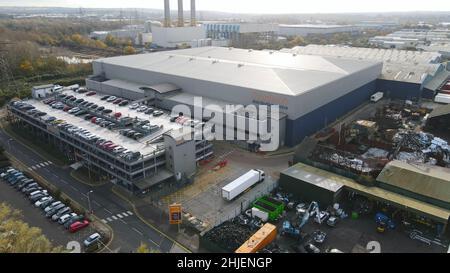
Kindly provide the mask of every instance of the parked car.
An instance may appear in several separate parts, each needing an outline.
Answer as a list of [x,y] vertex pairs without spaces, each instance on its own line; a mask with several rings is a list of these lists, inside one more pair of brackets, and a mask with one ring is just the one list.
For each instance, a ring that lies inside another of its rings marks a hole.
[[139,104],[138,103],[134,103],[130,105],[129,108],[130,109],[134,110],[135,109],[139,108]]
[[111,96],[108,95],[106,95],[102,97],[101,100],[106,100]]
[[122,102],[124,100],[120,98],[115,100],[114,99],[113,104],[118,104]]
[[122,113],[120,112],[116,112],[114,115],[115,118],[120,118],[122,115]]
[[138,112],[144,112],[149,108],[146,106],[142,106],[138,108],[137,111]]
[[65,207],[57,211],[57,213],[56,213],[52,216],[52,220],[55,221],[57,221],[62,215],[67,214],[72,212],[71,208],[69,207]]
[[125,106],[130,102],[126,100],[125,100],[121,102],[117,105],[121,106]]
[[58,205],[62,204],[62,202],[60,201],[56,201],[54,202],[53,202],[44,207],[44,212],[46,213]]
[[106,109],[102,111],[102,113],[107,114],[109,114],[113,112],[111,109]]
[[78,215],[75,213],[68,213],[66,214],[65,214],[58,219],[58,223],[62,225],[64,224],[72,218]]
[[86,96],[93,96],[97,94],[95,93],[97,92],[91,91],[87,93],[86,92]]
[[106,99],[107,102],[112,102],[116,100],[118,98],[114,96],[112,96]]
[[98,233],[93,233],[95,234],[91,234],[88,238],[85,239],[83,243],[85,247],[89,247],[93,245],[101,240],[101,235]]
[[84,216],[82,215],[79,215],[71,217],[68,221],[64,223],[64,227],[67,229],[69,229],[71,224],[72,224],[78,221],[82,221],[84,220]]
[[48,193],[44,192],[46,193],[42,193],[36,194],[30,197],[30,201],[33,203],[37,202],[37,201],[42,199],[43,198],[48,196]]
[[65,205],[61,203],[62,204],[57,205],[48,211],[46,213],[46,217],[49,218],[53,216],[55,214],[61,209],[62,209],[66,207]]
[[104,106],[101,106],[97,108],[96,111],[99,112],[103,111],[105,108]]
[[35,202],[34,205],[35,207],[39,207],[46,202],[50,202],[54,199],[53,198],[52,196],[46,196],[42,198]]
[[82,220],[84,221],[77,221],[73,223],[69,226],[69,231],[72,233],[76,232],[88,226],[89,224],[90,223],[86,220]]
[[157,110],[153,112],[153,116],[156,117],[160,116],[164,114],[165,113],[159,110]]

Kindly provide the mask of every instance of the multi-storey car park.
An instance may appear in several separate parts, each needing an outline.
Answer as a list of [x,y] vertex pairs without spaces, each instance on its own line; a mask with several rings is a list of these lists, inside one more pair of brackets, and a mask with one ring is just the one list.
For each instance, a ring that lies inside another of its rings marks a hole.
[[172,178],[179,180],[190,179],[196,170],[196,162],[212,155],[212,144],[204,140],[183,140],[179,132],[183,125],[179,124],[166,113],[162,113],[155,109],[150,113],[150,108],[145,106],[139,106],[148,108],[146,113],[127,105],[110,102],[101,99],[102,95],[92,95],[94,92],[82,94],[71,90],[65,90],[44,100],[31,100],[14,102],[10,104],[9,109],[11,121],[27,127],[52,143],[62,151],[71,159],[84,165],[91,171],[95,171],[109,178],[112,182],[121,185],[134,192],[144,192],[153,186]]

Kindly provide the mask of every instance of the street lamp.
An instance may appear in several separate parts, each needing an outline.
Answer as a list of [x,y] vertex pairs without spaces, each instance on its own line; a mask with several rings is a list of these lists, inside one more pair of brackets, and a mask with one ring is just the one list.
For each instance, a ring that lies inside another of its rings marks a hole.
[[92,211],[90,199],[89,195],[94,192],[92,191],[94,190],[90,190],[87,194],[88,203],[89,209],[89,211],[92,215]]

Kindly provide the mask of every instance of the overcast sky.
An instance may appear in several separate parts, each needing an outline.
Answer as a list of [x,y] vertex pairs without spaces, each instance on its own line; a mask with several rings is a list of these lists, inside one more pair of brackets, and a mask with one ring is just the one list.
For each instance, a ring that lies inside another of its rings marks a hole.
[[[239,13],[330,13],[353,12],[375,12],[398,11],[450,11],[450,0],[342,0],[197,0],[197,9]],[[106,8],[163,8],[163,0],[0,0],[0,6],[42,6],[65,7]],[[177,0],[171,0],[171,6],[175,11]],[[189,9],[189,0],[185,0],[185,10]]]

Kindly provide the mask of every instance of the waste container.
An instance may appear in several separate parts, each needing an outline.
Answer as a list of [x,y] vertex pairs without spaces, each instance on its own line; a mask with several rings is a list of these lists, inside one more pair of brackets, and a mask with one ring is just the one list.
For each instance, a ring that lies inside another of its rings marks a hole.
[[358,212],[352,212],[352,218],[353,220],[357,220],[359,217],[359,216]]

